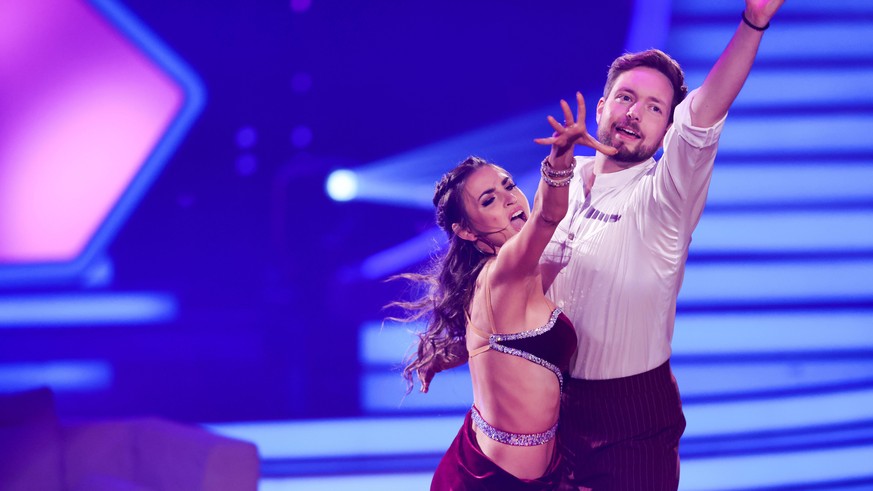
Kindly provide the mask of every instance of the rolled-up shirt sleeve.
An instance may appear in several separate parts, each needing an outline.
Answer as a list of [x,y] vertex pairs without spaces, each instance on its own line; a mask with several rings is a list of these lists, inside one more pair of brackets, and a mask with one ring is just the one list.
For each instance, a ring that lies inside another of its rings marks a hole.
[[720,137],[727,115],[710,127],[696,127],[691,124],[691,102],[699,90],[693,90],[675,110],[673,124],[665,136],[663,154],[654,172],[652,218],[659,222],[660,226],[675,233],[674,239],[678,239],[680,244],[690,240],[690,235],[700,218],[704,207]]

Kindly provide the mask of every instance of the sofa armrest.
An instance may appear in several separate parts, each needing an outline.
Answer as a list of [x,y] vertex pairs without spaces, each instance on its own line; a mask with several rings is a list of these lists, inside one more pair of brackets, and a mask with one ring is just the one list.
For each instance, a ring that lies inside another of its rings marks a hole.
[[157,418],[140,418],[128,420],[81,424],[68,428],[66,443],[67,483],[71,487],[95,474],[124,479],[156,491],[256,491],[259,475],[259,461],[256,447],[250,443],[214,434],[200,427],[181,424]]
[[133,447],[134,435],[130,422],[117,420],[83,423],[65,424],[63,428],[64,475],[65,489],[83,489],[83,486],[91,486],[90,482],[98,475],[102,478],[123,481],[133,480],[135,467]]

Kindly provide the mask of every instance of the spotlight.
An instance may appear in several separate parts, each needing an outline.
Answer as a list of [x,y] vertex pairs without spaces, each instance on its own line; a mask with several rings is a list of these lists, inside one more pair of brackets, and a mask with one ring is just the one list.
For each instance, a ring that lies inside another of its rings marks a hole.
[[347,170],[336,170],[329,175],[326,181],[326,192],[334,201],[348,201],[357,197],[358,187],[358,180],[357,176],[353,171]]

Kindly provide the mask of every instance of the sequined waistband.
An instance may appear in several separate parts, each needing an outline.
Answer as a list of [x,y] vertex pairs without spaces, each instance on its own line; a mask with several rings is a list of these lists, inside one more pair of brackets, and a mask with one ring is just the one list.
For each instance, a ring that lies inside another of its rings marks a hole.
[[555,438],[558,423],[557,422],[547,431],[540,433],[524,434],[507,432],[494,427],[484,420],[474,405],[471,409],[471,414],[474,424],[487,436],[491,439],[501,443],[513,446],[535,446],[545,444]]

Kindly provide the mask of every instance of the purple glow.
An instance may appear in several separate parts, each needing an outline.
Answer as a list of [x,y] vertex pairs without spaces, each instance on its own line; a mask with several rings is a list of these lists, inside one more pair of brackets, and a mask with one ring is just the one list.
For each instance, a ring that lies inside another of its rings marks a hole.
[[243,154],[238,157],[236,163],[236,169],[239,175],[243,176],[247,176],[251,175],[256,171],[257,167],[257,158],[250,154]]
[[186,209],[191,207],[195,204],[196,200],[195,196],[190,193],[183,193],[178,196],[176,201],[179,207]]
[[311,4],[311,0],[291,0],[290,3],[291,10],[295,12],[300,13],[304,12],[310,8]]
[[0,1],[0,110],[0,262],[11,263],[68,261],[78,256],[137,172],[182,105],[183,90],[145,57],[138,49],[114,31],[84,2],[65,0]]
[[291,139],[292,145],[297,148],[301,149],[307,147],[311,143],[313,136],[312,132],[310,128],[306,126],[297,126],[292,130]]
[[292,77],[291,84],[293,90],[298,93],[304,93],[311,89],[312,85],[312,79],[310,74],[305,72],[299,72]]
[[242,149],[250,148],[256,144],[257,138],[257,132],[253,127],[249,126],[245,126],[240,128],[237,132],[236,137],[236,142],[238,147]]

